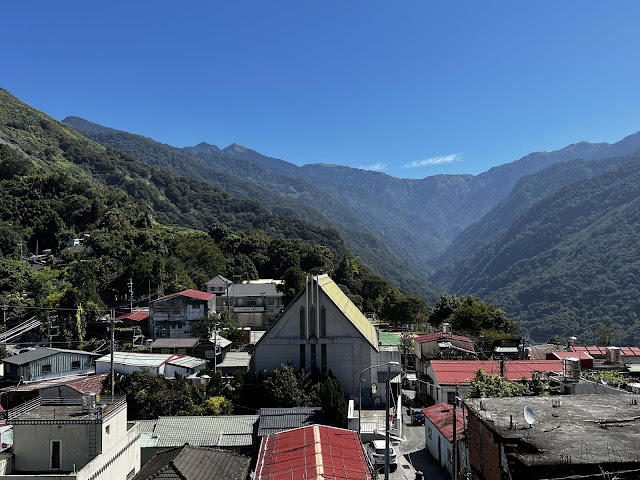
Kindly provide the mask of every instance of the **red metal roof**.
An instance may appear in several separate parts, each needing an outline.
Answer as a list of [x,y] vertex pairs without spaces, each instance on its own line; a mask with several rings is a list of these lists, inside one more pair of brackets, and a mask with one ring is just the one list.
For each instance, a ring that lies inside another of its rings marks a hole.
[[[607,347],[603,346],[574,346],[572,348],[574,352],[585,351],[595,358],[605,358],[606,356]],[[620,347],[620,357],[629,356],[640,356],[640,347]]]
[[466,337],[457,335],[449,334],[445,334],[441,332],[437,332],[439,333],[435,333],[414,337],[414,341],[419,343],[423,343],[431,341],[452,340],[457,340],[459,341],[473,343],[473,341]]
[[581,360],[587,359],[588,360],[593,360],[593,358],[590,354],[585,351],[570,352],[564,351],[560,351],[556,352],[553,352],[549,354],[561,359],[569,357],[577,358]]
[[[445,403],[440,403],[422,410],[428,420],[451,442],[453,442],[453,405]],[[457,422],[456,426],[457,434],[457,438],[460,439],[464,437],[464,428],[465,424],[463,418],[463,409],[465,418],[466,416],[466,409],[460,408],[456,408],[456,414]]]
[[215,297],[215,294],[205,292],[193,289],[189,289],[184,291],[164,296],[152,301],[155,302],[178,296],[183,296],[191,298],[195,298],[201,300],[208,301]]
[[255,480],[285,480],[311,478],[358,480],[368,480],[372,479],[362,447],[356,432],[327,426],[313,425],[283,432],[263,437],[256,467]]
[[559,348],[532,349],[530,351],[530,360],[543,360],[547,359],[548,354],[551,354],[557,352],[566,352],[566,347],[565,349]]
[[127,319],[134,321],[142,321],[147,320],[149,316],[149,312],[138,311],[140,312],[135,312],[120,316],[115,319],[117,321],[121,321]]
[[[476,373],[480,368],[484,369],[486,373],[500,375],[500,361],[494,360],[481,361],[471,360],[432,360],[430,364],[434,372],[436,378],[434,380],[440,385],[469,385]],[[506,360],[504,363],[504,375],[507,380],[514,381],[524,379],[531,380],[533,371],[562,373],[563,369],[562,360]]]

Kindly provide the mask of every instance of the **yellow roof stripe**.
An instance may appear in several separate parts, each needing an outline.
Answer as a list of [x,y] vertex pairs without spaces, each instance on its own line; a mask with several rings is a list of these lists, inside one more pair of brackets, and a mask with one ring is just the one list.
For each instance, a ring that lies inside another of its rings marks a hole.
[[362,313],[358,308],[347,296],[330,277],[323,275],[318,278],[318,283],[320,287],[332,301],[343,313],[347,318],[361,333],[377,350],[378,347],[378,341],[375,328],[367,318]]

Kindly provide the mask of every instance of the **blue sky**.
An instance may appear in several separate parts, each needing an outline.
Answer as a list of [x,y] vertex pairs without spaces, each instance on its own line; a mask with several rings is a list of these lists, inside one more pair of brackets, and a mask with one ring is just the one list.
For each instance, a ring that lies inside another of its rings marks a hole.
[[640,129],[639,1],[461,1],[457,2],[297,1],[258,1],[224,2],[4,2],[2,10],[0,85],[26,102],[59,119],[71,114],[181,147],[205,141],[223,147],[234,142],[298,164],[323,162],[378,169],[395,176],[416,178],[441,173],[477,173],[535,151],[556,149],[580,140],[613,142]]

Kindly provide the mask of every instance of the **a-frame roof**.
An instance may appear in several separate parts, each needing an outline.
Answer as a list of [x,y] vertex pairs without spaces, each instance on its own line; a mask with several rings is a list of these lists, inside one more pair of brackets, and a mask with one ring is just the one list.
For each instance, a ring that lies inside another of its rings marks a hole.
[[[319,287],[336,306],[342,312],[345,317],[372,346],[377,350],[379,345],[376,329],[372,324],[357,307],[328,275],[324,274],[312,277],[312,282],[317,282]],[[265,333],[251,349],[254,350],[268,334],[285,316],[288,311],[304,293],[308,283],[305,283],[305,286],[301,289],[293,300],[287,306],[276,322],[272,323]]]

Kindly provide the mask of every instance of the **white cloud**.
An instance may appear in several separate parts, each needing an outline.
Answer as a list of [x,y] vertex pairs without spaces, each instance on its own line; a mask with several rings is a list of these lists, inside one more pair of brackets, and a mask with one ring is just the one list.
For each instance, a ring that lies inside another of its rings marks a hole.
[[360,169],[376,171],[383,171],[387,169],[388,165],[389,164],[379,162],[378,163],[370,165],[363,166],[357,167]]
[[454,162],[458,162],[462,160],[462,153],[453,153],[455,154],[442,155],[434,156],[426,159],[418,160],[412,162],[404,166],[410,168],[417,168],[421,167],[437,165],[446,164]]

